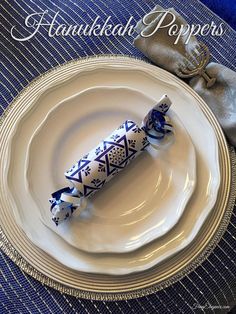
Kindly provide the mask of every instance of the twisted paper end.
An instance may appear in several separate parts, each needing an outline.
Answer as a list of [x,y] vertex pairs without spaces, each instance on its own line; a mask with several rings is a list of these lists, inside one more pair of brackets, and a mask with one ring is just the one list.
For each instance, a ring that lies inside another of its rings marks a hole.
[[[154,108],[150,110],[144,119],[141,127],[146,134],[148,142],[148,146],[150,144],[155,148],[161,147],[160,143],[162,142],[165,137],[173,132],[172,124],[171,126],[169,117],[165,115],[171,106],[171,102],[167,95],[164,95],[160,100],[155,106]],[[52,198],[50,199],[51,207],[52,219],[57,226],[62,222],[70,217],[73,213],[76,210],[81,212],[87,205],[87,200],[82,195],[81,196],[76,188],[71,188],[67,187],[57,191],[52,194]]]
[[87,206],[87,202],[85,198],[81,197],[78,192],[75,188],[71,188],[68,187],[58,190],[51,195],[53,197],[48,201],[52,204],[50,210],[52,214],[52,219],[56,225],[56,226],[63,221],[67,219],[72,215],[75,210],[80,209],[81,212]]
[[171,101],[167,95],[164,95],[156,105],[153,109],[151,109],[144,119],[142,123],[142,128],[145,132],[147,136],[149,143],[158,146],[158,145],[162,139],[163,140],[166,135],[172,133],[173,131],[173,126],[171,125],[169,117],[165,115],[169,109],[171,105]]

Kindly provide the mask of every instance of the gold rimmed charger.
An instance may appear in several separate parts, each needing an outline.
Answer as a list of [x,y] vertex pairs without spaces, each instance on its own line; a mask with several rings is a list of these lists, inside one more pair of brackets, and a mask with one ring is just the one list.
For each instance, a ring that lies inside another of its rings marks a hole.
[[[197,99],[205,115],[214,129],[218,141],[221,178],[221,183],[216,204],[196,239],[184,250],[159,265],[143,272],[122,276],[116,276],[100,275],[77,272],[64,267],[56,261],[50,258],[30,242],[25,234],[17,225],[12,214],[5,209],[8,201],[2,183],[0,188],[1,222],[1,246],[4,252],[18,265],[25,271],[38,280],[63,292],[80,297],[107,300],[124,299],[141,296],[156,291],[173,283],[195,268],[208,256],[220,239],[229,221],[235,198],[235,191],[232,173],[235,168],[235,154],[233,148],[229,151],[222,131],[217,121],[203,100],[185,84],[165,71],[165,76],[169,76],[171,80],[175,80]],[[149,72],[155,72],[155,68],[139,60],[126,57],[100,57],[74,61],[53,70],[39,78],[29,85],[13,103],[1,121],[0,137],[1,181],[6,166],[7,144],[8,136],[17,118],[18,114],[25,110],[24,105],[26,97],[37,97],[37,91],[53,79],[57,75],[68,75],[75,64],[86,65],[87,70],[97,64],[107,64],[108,62],[133,66],[140,65]]]

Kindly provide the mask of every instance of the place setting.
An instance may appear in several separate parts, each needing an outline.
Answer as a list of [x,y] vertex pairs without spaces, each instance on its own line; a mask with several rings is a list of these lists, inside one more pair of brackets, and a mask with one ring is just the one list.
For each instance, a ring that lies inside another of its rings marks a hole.
[[[196,268],[212,251],[219,241],[228,224],[235,199],[235,184],[233,177],[235,162],[235,152],[227,142],[226,137],[233,144],[234,127],[219,110],[213,113],[211,90],[221,88],[218,76],[219,67],[209,63],[210,54],[207,46],[192,39],[187,47],[179,45],[175,48],[179,55],[170,61],[163,52],[156,61],[151,52],[156,49],[154,39],[137,36],[134,43],[154,64],[126,56],[101,56],[75,60],[53,69],[40,76],[17,97],[0,122],[0,169],[1,177],[0,194],[1,246],[11,259],[34,278],[62,292],[90,299],[107,300],[127,299],[152,293],[175,282]],[[143,25],[138,24],[139,31],[143,30]],[[157,49],[163,49],[160,42]]]

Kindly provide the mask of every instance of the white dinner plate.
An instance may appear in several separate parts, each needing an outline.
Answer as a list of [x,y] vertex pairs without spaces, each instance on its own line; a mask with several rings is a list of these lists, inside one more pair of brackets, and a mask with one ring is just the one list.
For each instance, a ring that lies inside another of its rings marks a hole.
[[[72,269],[84,272],[113,274],[120,275],[145,270],[157,264],[187,247],[195,238],[215,204],[220,180],[217,140],[212,126],[200,108],[203,102],[188,86],[165,71],[147,64],[125,58],[101,58],[72,64],[53,75],[46,76],[31,96],[24,100],[18,110],[14,111],[14,118],[11,122],[11,135],[7,130],[7,146],[4,152],[4,171],[2,178],[4,191],[1,195],[5,210],[14,212],[16,219],[27,225],[27,236],[35,245],[31,246],[19,232],[12,230],[13,236],[19,240],[14,242],[16,247],[23,253],[26,259],[37,265],[52,276],[59,278],[56,274],[66,272],[54,259]],[[178,116],[190,135],[195,148],[197,159],[197,185],[185,212],[180,219],[178,224],[164,236],[137,250],[124,254],[94,254],[83,252],[69,245],[54,232],[45,226],[40,219],[38,211],[25,211],[26,205],[29,201],[29,197],[23,182],[25,168],[27,147],[32,135],[51,108],[64,99],[89,87],[106,85],[111,86],[126,86],[140,90],[158,100],[165,92],[173,101],[173,110]],[[49,254],[52,258],[42,253],[38,248]],[[76,278],[70,277],[70,281],[75,282]],[[10,147],[12,139],[14,146]]]
[[57,228],[51,218],[49,199],[51,193],[69,184],[64,175],[65,170],[70,168],[73,164],[92,149],[128,118],[140,125],[144,117],[157,101],[136,90],[119,87],[99,87],[88,89],[65,100],[53,108],[31,138],[28,150],[28,162],[26,166],[26,188],[33,197],[34,202],[28,203],[24,210],[31,211],[34,205],[40,212],[44,223],[69,243],[77,248],[91,252],[117,252],[122,253],[134,250],[163,235],[171,229],[179,220],[194,189],[196,178],[196,161],[194,148],[190,138],[185,129],[174,112],[170,109],[169,113],[174,129],[174,143],[168,147],[157,150],[149,146],[145,152],[94,196],[90,200],[87,208],[79,217],[75,212],[72,218],[62,223]]

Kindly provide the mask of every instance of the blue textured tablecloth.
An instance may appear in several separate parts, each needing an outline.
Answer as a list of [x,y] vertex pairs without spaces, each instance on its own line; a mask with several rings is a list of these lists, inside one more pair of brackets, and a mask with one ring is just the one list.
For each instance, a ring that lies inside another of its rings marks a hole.
[[[10,33],[11,25],[16,25],[20,36],[27,33],[23,27],[25,17],[30,13],[43,11],[48,8],[50,19],[55,11],[60,11],[59,22],[69,24],[81,24],[83,20],[90,24],[92,19],[98,15],[104,20],[110,14],[114,23],[125,23],[132,14],[136,22],[157,4],[167,7],[173,7],[191,23],[208,23],[213,20],[217,24],[223,21],[196,0],[96,0],[70,0],[66,1],[60,0],[37,1],[25,0],[0,0],[0,114],[4,111],[17,94],[37,76],[57,65],[79,57],[101,54],[120,54],[137,56],[145,59],[141,53],[132,46],[133,37],[116,38],[112,37],[90,38],[78,38],[66,37],[50,38],[46,35],[46,31],[42,30],[29,41],[19,42],[12,39]],[[78,299],[61,293],[45,286],[33,279],[18,268],[4,253],[0,252],[1,275],[0,280],[0,313],[115,313],[226,313],[236,302],[236,207],[229,225],[222,239],[208,259],[194,271],[180,281],[167,288],[149,296],[127,301],[106,302]],[[216,61],[236,70],[236,34],[230,27],[223,37],[204,37]]]
[[236,1],[234,0],[201,0],[202,4],[203,3],[215,13],[227,22],[232,28],[236,29]]

